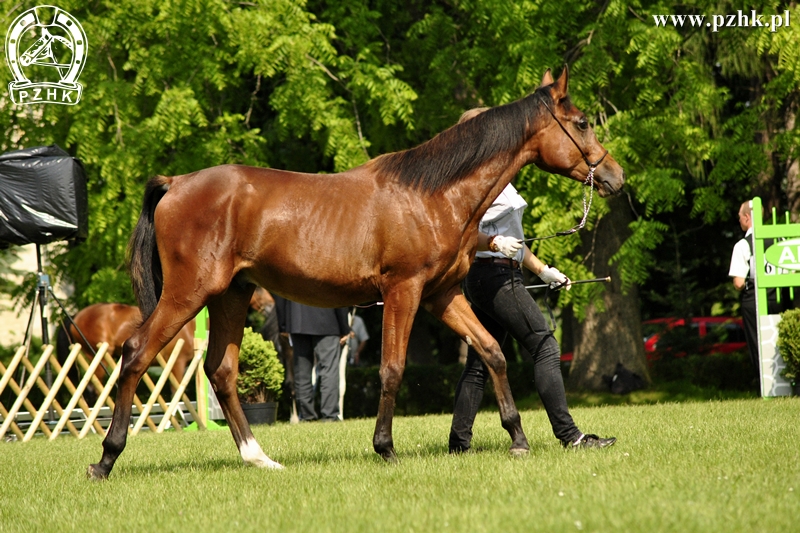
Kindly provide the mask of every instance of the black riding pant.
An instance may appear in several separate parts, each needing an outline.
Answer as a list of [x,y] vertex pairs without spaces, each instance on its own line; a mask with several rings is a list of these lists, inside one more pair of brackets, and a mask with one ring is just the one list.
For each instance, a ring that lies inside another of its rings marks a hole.
[[754,289],[744,289],[741,301],[741,308],[743,323],[743,327],[753,374],[756,378],[760,377],[759,351],[758,348],[758,319],[756,307],[756,295]]
[[[464,292],[479,320],[492,336],[501,344],[509,333],[534,359],[535,385],[546,411],[556,438],[569,441],[577,439],[581,434],[569,413],[560,366],[560,350],[539,307],[525,288],[521,270],[493,264],[473,263],[464,284]],[[469,347],[465,369],[457,385],[454,412],[449,441],[450,451],[462,451],[469,448],[472,437],[472,427],[482,399],[488,372],[474,349]]]

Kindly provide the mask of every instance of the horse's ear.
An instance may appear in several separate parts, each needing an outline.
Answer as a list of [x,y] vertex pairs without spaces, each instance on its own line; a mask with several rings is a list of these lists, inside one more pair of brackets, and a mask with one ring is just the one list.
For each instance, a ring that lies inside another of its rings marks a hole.
[[540,86],[541,87],[553,84],[554,80],[551,73],[551,69],[548,68],[545,72],[542,79]]
[[560,100],[568,95],[568,90],[569,74],[568,67],[565,63],[564,69],[558,79],[555,83],[551,94],[554,100]]

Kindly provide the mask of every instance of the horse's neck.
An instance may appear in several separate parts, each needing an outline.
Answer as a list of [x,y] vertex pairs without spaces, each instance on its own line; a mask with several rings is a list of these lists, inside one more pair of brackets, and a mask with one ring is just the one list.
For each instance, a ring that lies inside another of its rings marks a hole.
[[450,202],[457,217],[465,223],[465,229],[477,224],[494,201],[506,186],[526,163],[523,159],[520,152],[500,155],[487,162],[470,175],[449,188],[446,195]]

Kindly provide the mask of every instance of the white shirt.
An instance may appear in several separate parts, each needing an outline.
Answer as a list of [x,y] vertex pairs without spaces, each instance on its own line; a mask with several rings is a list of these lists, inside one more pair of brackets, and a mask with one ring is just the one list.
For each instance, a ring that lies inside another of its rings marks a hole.
[[752,261],[752,256],[749,244],[746,237],[753,233],[753,229],[749,228],[746,233],[744,238],[738,241],[734,247],[731,259],[729,271],[729,277],[754,278],[754,271],[751,267]]
[[[509,182],[489,208],[479,223],[479,231],[490,236],[495,235],[500,235],[512,237],[522,240],[524,237],[522,223],[522,218],[524,211],[528,204]],[[501,252],[479,251],[475,256],[480,258],[495,257],[502,258],[506,257]],[[524,246],[517,253],[514,259],[522,264],[524,255]]]

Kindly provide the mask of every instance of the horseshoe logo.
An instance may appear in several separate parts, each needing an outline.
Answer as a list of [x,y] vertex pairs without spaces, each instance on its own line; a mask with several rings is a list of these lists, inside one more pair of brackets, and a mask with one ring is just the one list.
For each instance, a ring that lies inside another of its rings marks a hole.
[[[84,30],[78,20],[60,8],[48,5],[33,7],[24,12],[13,21],[6,34],[6,60],[15,80],[8,85],[12,102],[19,105],[50,103],[74,105],[80,101],[83,87],[77,80],[85,64],[88,44]],[[36,81],[37,77],[47,78]]]

